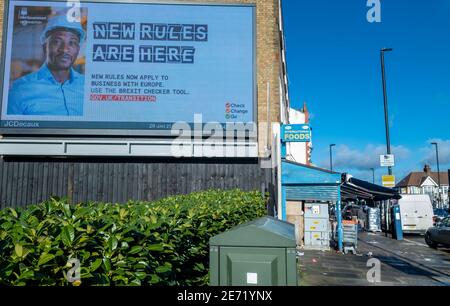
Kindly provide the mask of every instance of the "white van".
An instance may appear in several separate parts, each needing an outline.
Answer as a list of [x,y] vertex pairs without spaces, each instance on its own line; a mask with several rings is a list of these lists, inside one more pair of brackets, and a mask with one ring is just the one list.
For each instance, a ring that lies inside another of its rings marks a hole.
[[433,216],[434,214],[432,205],[429,195],[401,195],[402,197],[398,202],[400,208],[402,227],[404,233],[416,233],[425,234],[428,228],[433,227]]

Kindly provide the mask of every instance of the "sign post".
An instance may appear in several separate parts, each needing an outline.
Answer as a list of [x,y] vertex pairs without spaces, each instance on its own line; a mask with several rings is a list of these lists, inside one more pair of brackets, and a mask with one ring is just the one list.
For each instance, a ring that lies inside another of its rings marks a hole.
[[395,176],[391,175],[384,175],[386,176],[382,176],[382,184],[384,187],[393,188],[395,187]]
[[380,166],[383,167],[394,167],[395,165],[395,156],[391,154],[386,154],[388,155],[380,155]]

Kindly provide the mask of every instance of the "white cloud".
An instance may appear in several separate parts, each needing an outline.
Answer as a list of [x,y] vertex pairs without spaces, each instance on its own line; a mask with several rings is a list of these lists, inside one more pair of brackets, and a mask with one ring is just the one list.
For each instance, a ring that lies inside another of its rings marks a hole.
[[[366,146],[363,150],[353,149],[345,145],[337,146],[333,151],[333,169],[350,169],[364,171],[373,168],[377,169],[380,168],[380,156],[386,153],[386,145],[375,145],[371,144]],[[410,150],[403,146],[392,146],[391,148],[396,157],[396,160],[405,159],[410,155]],[[326,165],[326,161],[321,164]]]
[[422,159],[422,163],[424,164],[426,163],[432,165],[436,165],[436,151],[435,146],[430,145],[433,142],[439,143],[438,144],[439,161],[441,165],[450,164],[450,140],[434,139],[432,139],[427,142],[429,145],[426,147],[421,148],[422,153],[423,151],[424,158]]

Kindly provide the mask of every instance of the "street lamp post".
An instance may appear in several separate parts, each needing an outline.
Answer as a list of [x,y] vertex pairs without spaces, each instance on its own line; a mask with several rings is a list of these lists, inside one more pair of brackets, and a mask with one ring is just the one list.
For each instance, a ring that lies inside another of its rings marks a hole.
[[[388,107],[387,94],[386,83],[385,62],[384,57],[384,53],[387,52],[393,51],[393,49],[391,48],[382,48],[380,54],[381,52],[381,62],[382,74],[383,92],[384,104],[385,124],[386,134],[387,154],[390,155],[391,153],[390,139],[389,128]],[[388,174],[392,176],[392,167],[388,167]]]
[[371,168],[373,177],[373,184],[375,184],[375,169],[373,168]]
[[332,154],[332,148],[333,146],[334,148],[335,144],[330,144],[329,148],[330,147],[329,151],[330,149],[330,171],[333,171],[333,167]]
[[[391,154],[390,139],[389,128],[388,105],[387,97],[386,80],[385,66],[384,53],[392,51],[394,50],[391,48],[384,48],[380,50],[381,60],[382,76],[384,107],[386,136],[387,154],[389,155]],[[390,210],[389,200],[387,200],[385,207],[386,237],[388,236],[389,226],[389,208]],[[392,167],[388,167],[388,174],[392,176]]]
[[439,160],[438,147],[438,143],[436,142],[430,143],[435,146],[436,150],[437,169],[438,173],[438,207],[441,208],[442,201],[441,200],[441,192],[440,187],[441,189],[440,176],[440,171]]

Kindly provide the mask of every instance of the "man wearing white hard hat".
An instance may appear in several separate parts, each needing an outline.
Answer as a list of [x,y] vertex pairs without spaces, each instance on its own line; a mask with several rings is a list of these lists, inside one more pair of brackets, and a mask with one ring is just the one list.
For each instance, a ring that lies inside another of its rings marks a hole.
[[84,76],[74,70],[73,66],[78,56],[81,44],[84,40],[85,36],[85,32],[80,23],[69,21],[66,15],[50,18],[44,30],[41,35],[41,42],[44,51],[45,61],[39,70],[23,77],[14,82],[9,94],[8,107],[7,115],[66,116],[83,116],[84,80]]

